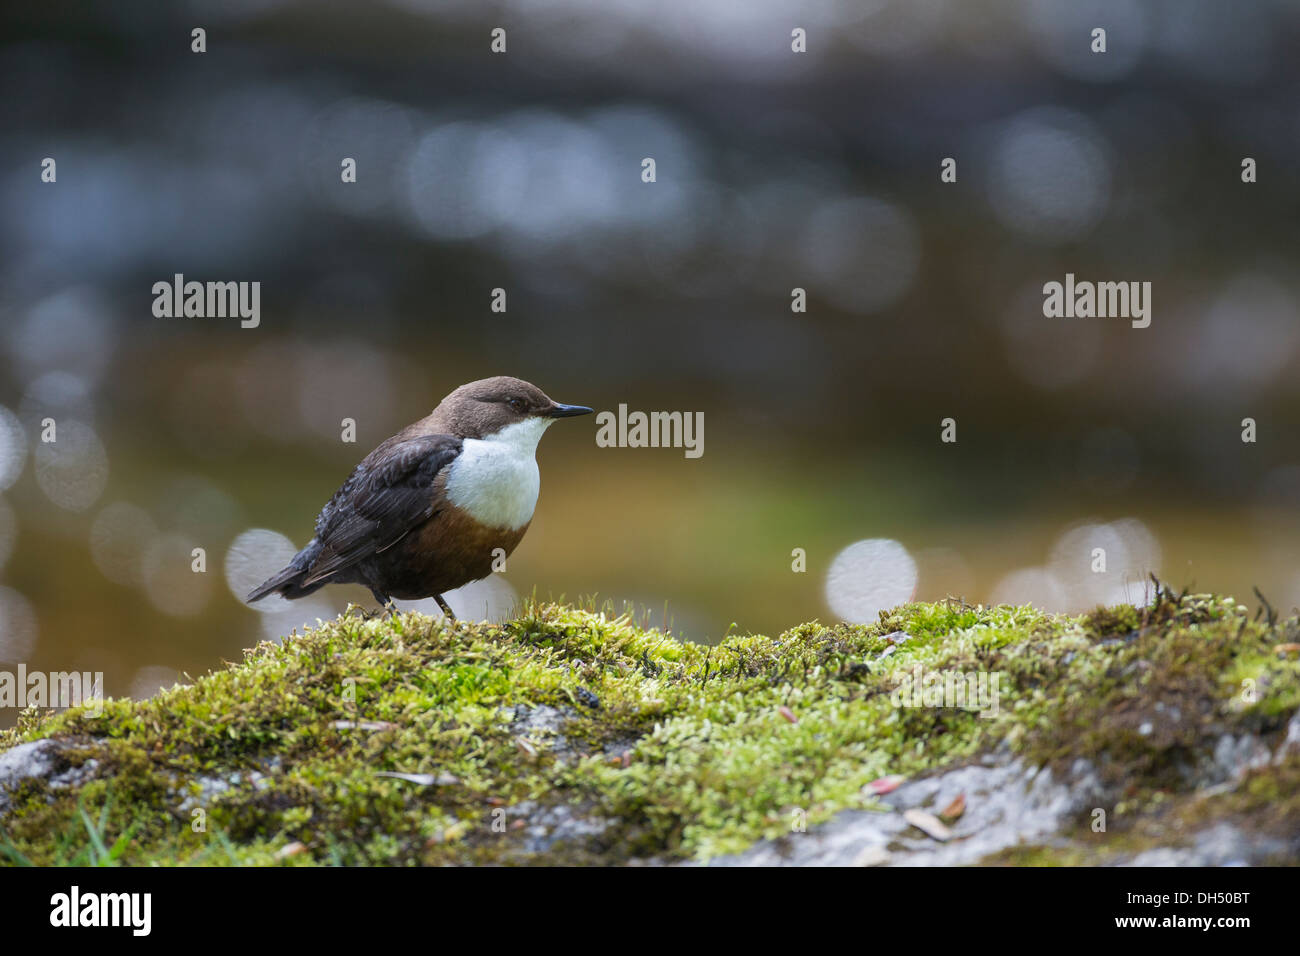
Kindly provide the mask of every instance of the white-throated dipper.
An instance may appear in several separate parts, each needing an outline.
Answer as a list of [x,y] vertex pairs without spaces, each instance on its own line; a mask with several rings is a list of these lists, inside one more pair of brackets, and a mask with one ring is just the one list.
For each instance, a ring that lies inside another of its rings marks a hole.
[[499,376],[465,384],[444,398],[431,414],[384,441],[368,455],[322,509],[316,521],[314,537],[285,568],[248,594],[249,603],[276,592],[291,600],[305,596],[330,583],[357,583],[368,587],[383,607],[393,598],[412,599],[433,597],[450,620],[455,617],[442,594],[489,575],[499,548],[508,556],[520,541],[532,519],[541,483],[534,452],[543,432],[557,419],[591,413],[592,408],[556,403],[534,385],[513,377]]

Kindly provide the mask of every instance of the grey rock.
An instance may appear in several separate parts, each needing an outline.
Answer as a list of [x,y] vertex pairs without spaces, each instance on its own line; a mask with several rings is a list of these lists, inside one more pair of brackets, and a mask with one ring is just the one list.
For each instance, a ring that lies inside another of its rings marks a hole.
[[[1015,760],[995,765],[973,764],[907,783],[882,798],[887,810],[844,811],[825,824],[778,839],[763,841],[743,853],[710,861],[710,865],[770,866],[775,865],[875,865],[938,866],[970,864],[1000,850],[1022,843],[1038,844],[1060,831],[1072,815],[1088,811],[1099,788],[1095,775],[1085,761],[1076,761],[1072,780],[1055,780],[1049,770],[1037,770]],[[902,811],[919,808],[936,814],[961,794],[966,796],[966,812],[952,824],[952,840],[941,844],[907,823]]]
[[182,812],[187,812],[197,807],[207,807],[216,798],[229,791],[236,789],[245,784],[249,785],[255,790],[263,790],[270,786],[270,782],[263,773],[255,770],[244,774],[235,772],[222,776],[201,776],[194,778],[193,782],[198,786],[198,793],[188,792],[181,799],[177,809]]
[[1240,737],[1224,734],[1217,740],[1208,774],[1212,782],[1239,781],[1249,770],[1267,766],[1273,756],[1267,746],[1257,737],[1248,735]]
[[7,792],[23,782],[34,778],[45,779],[51,775],[58,763],[59,745],[54,741],[46,739],[18,745],[0,755],[0,815],[9,807]]
[[514,709],[514,718],[510,728],[515,735],[541,733],[558,735],[565,722],[575,716],[576,712],[568,708],[558,708],[543,704],[532,707],[525,705],[517,705]]
[[1220,822],[1194,833],[1186,845],[1177,847],[1160,847],[1140,853],[1120,865],[1138,867],[1163,866],[1193,866],[1198,867],[1249,866],[1269,856],[1276,856],[1288,852],[1283,842],[1272,838],[1249,834],[1226,822]]
[[567,721],[578,715],[572,708],[558,708],[543,704],[538,706],[518,705],[514,708],[510,729],[513,736],[524,739],[526,748],[538,748],[548,750],[560,759],[570,756],[575,750],[566,736],[560,732]]
[[535,801],[526,801],[507,809],[507,817],[524,820],[527,825],[523,829],[522,851],[529,854],[545,853],[558,843],[565,841],[577,841],[601,834],[610,824],[604,819],[583,816],[567,805],[543,806]]
[[1286,734],[1274,758],[1274,762],[1280,764],[1290,755],[1300,753],[1300,710],[1296,710],[1288,724]]

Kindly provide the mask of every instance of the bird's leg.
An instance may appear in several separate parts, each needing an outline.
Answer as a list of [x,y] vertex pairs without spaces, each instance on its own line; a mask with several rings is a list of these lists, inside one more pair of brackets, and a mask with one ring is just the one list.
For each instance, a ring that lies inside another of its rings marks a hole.
[[440,594],[435,594],[434,597],[447,619],[453,622],[457,620],[455,615],[452,611],[450,607]]
[[386,612],[392,615],[397,615],[397,610],[390,595],[385,595],[375,588],[371,588],[372,594],[381,607],[376,613],[377,616]]

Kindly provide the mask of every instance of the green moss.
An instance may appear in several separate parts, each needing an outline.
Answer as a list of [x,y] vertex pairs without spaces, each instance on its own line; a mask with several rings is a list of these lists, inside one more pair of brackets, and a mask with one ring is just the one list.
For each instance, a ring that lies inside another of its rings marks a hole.
[[[347,615],[278,644],[260,643],[241,662],[145,701],[109,700],[101,713],[26,714],[0,745],[50,737],[63,743],[60,772],[83,768],[84,782],[60,789],[31,780],[13,795],[0,844],[10,862],[68,863],[98,841],[121,844],[112,862],[135,864],[411,864],[705,859],[788,833],[796,813],[815,824],[844,809],[875,806],[864,785],[885,774],[917,775],[1008,745],[1032,763],[1065,765],[1084,757],[1123,798],[1122,816],[1158,808],[1162,795],[1194,790],[1191,773],[1223,733],[1277,735],[1300,703],[1300,663],[1271,651],[1289,626],[1251,620],[1232,600],[1162,594],[1152,607],[1100,610],[1080,618],[1044,615],[1030,608],[913,603],[885,613],[871,626],[805,624],[776,637],[734,636],[713,647],[683,642],[597,609],[538,604],[507,625],[443,624],[417,614],[369,620]],[[891,695],[919,664],[923,672],[1000,673],[998,710],[990,717],[951,707],[899,707]],[[999,862],[1048,862],[1063,850],[1025,848]],[[430,774],[430,786],[375,774]],[[92,840],[82,808],[101,834]]]

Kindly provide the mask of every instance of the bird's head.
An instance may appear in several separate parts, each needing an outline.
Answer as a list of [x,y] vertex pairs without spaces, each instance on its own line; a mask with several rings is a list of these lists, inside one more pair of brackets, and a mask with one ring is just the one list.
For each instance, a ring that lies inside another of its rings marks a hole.
[[449,431],[461,437],[491,440],[530,441],[534,447],[544,429],[558,419],[591,413],[592,409],[585,406],[557,403],[536,386],[517,378],[506,376],[497,376],[462,385],[442,400],[434,414]]

